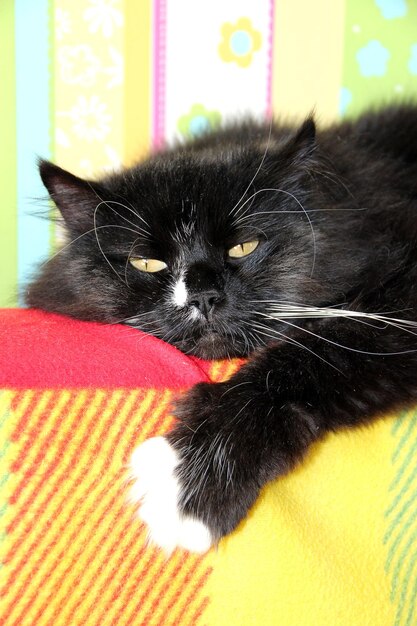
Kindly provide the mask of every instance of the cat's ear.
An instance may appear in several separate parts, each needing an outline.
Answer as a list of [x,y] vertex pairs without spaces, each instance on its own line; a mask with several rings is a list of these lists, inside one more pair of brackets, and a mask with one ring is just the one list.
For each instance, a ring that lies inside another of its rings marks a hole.
[[312,115],[310,115],[301,125],[292,139],[291,139],[288,147],[291,149],[298,160],[302,160],[312,156],[316,147],[316,125]]
[[59,210],[67,226],[72,230],[76,232],[85,232],[93,227],[93,217],[95,209],[101,200],[100,194],[96,184],[82,179],[48,161],[40,160],[39,165],[40,176],[52,199]]
[[279,145],[277,151],[271,150],[269,154],[269,160],[273,162],[273,167],[283,175],[287,175],[293,180],[297,182],[300,176],[304,176],[311,166],[316,165],[318,157],[318,153],[316,141],[316,126],[313,117],[309,116],[293,133],[283,144]]
[[294,139],[295,143],[310,144],[308,145],[314,144],[316,135],[316,125],[314,119],[311,114],[302,124],[298,130]]

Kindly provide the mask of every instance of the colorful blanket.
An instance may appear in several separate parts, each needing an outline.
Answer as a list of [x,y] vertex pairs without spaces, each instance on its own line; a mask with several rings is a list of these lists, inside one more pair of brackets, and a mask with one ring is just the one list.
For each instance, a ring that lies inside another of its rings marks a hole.
[[169,557],[146,542],[146,532],[126,501],[125,466],[134,447],[148,437],[165,432],[173,424],[169,406],[178,392],[201,380],[220,380],[231,374],[238,365],[228,362],[207,363],[183,355],[171,346],[126,327],[84,323],[35,311],[8,310],[0,312],[0,451],[1,465],[0,527],[1,584],[0,623],[9,626],[133,625],[282,626],[411,626],[417,624],[417,412],[411,410],[394,417],[387,416],[367,428],[335,434],[316,446],[298,470],[266,487],[250,515],[231,536],[206,555],[195,556],[178,550]]

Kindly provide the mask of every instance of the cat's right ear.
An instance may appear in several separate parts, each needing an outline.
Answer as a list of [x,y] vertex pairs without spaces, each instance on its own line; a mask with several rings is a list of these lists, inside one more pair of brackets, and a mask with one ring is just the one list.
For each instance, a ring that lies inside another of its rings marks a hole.
[[39,166],[40,176],[51,197],[61,214],[65,222],[69,229],[75,232],[85,232],[93,227],[94,217],[94,212],[101,199],[97,185],[91,182],[78,177],[46,160],[39,160]]
[[313,157],[316,150],[316,127],[313,116],[311,114],[301,125],[294,136],[289,143],[288,147],[293,153],[295,162],[301,164]]

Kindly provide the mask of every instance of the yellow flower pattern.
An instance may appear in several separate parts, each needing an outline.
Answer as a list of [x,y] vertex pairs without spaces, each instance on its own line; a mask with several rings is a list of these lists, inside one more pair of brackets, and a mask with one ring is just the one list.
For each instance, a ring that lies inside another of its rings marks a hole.
[[224,62],[235,62],[239,67],[246,68],[251,64],[253,59],[253,54],[261,48],[262,42],[262,37],[260,33],[253,28],[251,20],[246,17],[242,17],[234,24],[226,23],[221,27],[222,40],[218,48],[219,55]]

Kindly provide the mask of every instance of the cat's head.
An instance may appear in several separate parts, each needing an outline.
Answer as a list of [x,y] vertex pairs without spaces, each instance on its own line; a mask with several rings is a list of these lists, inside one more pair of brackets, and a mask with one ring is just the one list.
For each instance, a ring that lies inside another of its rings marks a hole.
[[317,247],[321,245],[319,224],[313,224],[308,209],[316,192],[311,173],[317,165],[315,160],[314,123],[309,118],[295,134],[288,131],[277,133],[267,125],[248,124],[244,127],[232,128],[152,157],[143,163],[97,181],[85,181],[48,162],[40,163],[41,177],[63,218],[67,234],[67,242],[59,253],[46,263],[26,294],[29,305],[87,320],[125,323],[153,334],[175,345],[185,352],[207,358],[244,355],[271,339],[269,319],[262,317],[270,301],[321,303],[332,290],[326,282],[315,279],[318,264]]

